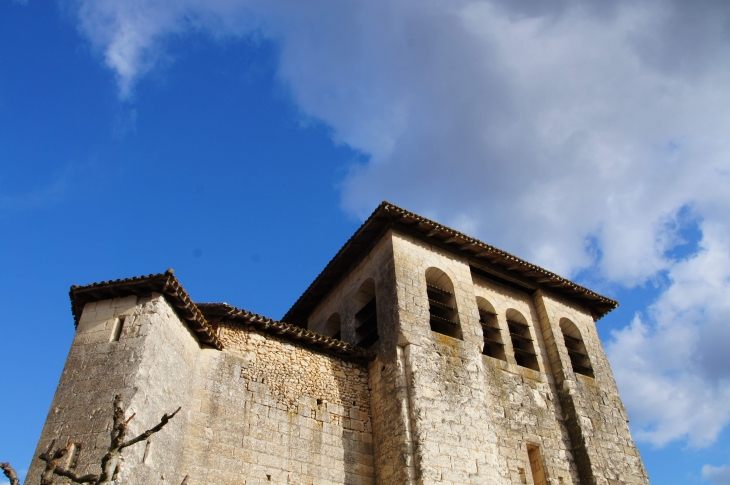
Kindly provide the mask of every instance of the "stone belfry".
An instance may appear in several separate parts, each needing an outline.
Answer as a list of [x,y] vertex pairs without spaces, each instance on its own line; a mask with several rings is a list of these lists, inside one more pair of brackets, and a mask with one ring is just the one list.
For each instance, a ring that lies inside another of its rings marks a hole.
[[[648,478],[627,426],[628,420],[594,323],[618,303],[493,247],[384,201],[330,262],[280,322],[222,303],[194,304],[172,272],[71,288],[76,334],[38,446],[39,453],[53,440],[84,443],[77,469],[92,472],[108,440],[112,396],[121,392],[137,416],[132,425],[144,430],[164,412],[182,406],[180,414],[144,446],[127,449],[119,483],[178,483],[187,474],[190,484],[552,484],[648,484]],[[38,476],[39,463],[33,463],[27,483]]]

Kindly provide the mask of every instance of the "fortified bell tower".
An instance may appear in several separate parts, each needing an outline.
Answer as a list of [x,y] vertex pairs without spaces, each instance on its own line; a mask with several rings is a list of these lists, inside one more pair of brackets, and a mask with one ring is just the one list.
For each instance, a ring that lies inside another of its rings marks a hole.
[[[626,413],[596,330],[596,322],[618,303],[489,245],[383,201],[279,322],[223,303],[194,303],[172,272],[71,288],[76,334],[35,455],[46,449],[50,441],[84,443],[77,470],[94,473],[108,441],[113,395],[122,393],[136,417],[130,433],[154,425],[162,414],[182,406],[182,412],[144,446],[127,449],[119,483],[150,484],[178,483],[188,474],[190,485],[287,483],[313,485],[421,484],[648,485],[648,478],[629,431]],[[34,484],[41,467],[36,460],[25,484]]]

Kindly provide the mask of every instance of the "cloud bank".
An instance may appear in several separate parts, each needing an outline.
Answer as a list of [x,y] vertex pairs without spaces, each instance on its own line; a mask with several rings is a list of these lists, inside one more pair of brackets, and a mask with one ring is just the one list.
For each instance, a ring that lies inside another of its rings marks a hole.
[[710,465],[705,465],[702,469],[702,477],[706,480],[712,485],[726,485],[730,483],[730,465],[720,466],[722,467],[717,467]]
[[634,433],[637,439],[660,445],[687,436],[690,445],[699,447],[711,444],[730,419],[730,354],[727,350],[730,342],[730,326],[727,319],[730,314],[730,280],[730,236],[727,226],[705,222],[702,229],[703,237],[699,251],[691,257],[674,265],[669,272],[670,286],[649,309],[646,321],[639,316],[627,327],[615,333],[607,348],[615,373],[623,394],[631,399],[628,403],[632,418],[642,424]]
[[[723,1],[639,0],[554,1],[460,0],[375,0],[287,2],[279,0],[74,0],[79,30],[116,74],[121,98],[129,99],[138,80],[168,57],[165,44],[172,38],[202,32],[219,39],[259,36],[275,41],[280,49],[278,75],[303,114],[331,125],[335,139],[367,154],[368,162],[353,166],[342,184],[343,209],[362,217],[384,198],[456,226],[566,276],[590,275],[591,280],[629,288],[657,281],[670,282],[660,298],[628,327],[617,333],[607,347],[637,438],[660,445],[682,438],[699,447],[712,443],[730,419],[730,384],[726,353],[730,337],[726,299],[730,284],[730,189],[730,90],[730,5]],[[683,243],[682,231],[693,223],[700,228],[699,250],[688,257],[676,258],[671,250]]]

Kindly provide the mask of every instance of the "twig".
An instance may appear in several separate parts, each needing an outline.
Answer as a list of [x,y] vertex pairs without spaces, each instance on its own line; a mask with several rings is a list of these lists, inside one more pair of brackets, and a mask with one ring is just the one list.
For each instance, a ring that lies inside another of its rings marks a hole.
[[52,451],[56,441],[54,438],[46,451],[38,457],[46,463],[46,466],[41,476],[41,485],[52,485],[54,482],[54,473],[58,465],[58,463],[70,450],[71,443],[65,448],[60,448]]
[[181,409],[181,406],[171,414],[164,414],[161,419],[160,423],[148,430],[134,438],[124,443],[120,446],[120,450],[144,440],[148,438],[153,434],[161,430]]
[[59,467],[54,470],[54,474],[65,477],[71,479],[75,483],[94,483],[98,481],[99,476],[95,474],[89,474],[82,476],[77,475],[75,472]]

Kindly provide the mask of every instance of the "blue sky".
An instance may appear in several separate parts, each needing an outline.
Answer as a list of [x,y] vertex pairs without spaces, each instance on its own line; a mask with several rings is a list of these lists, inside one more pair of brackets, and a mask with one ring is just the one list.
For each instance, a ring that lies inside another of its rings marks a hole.
[[724,2],[697,2],[690,11],[679,1],[523,2],[518,6],[497,0],[353,2],[313,1],[305,6],[294,2],[243,0],[122,0],[50,2],[0,0],[0,297],[3,304],[3,390],[0,459],[27,468],[73,335],[68,286],[173,269],[195,301],[223,301],[279,319],[368,214],[383,198],[453,226],[620,300],[622,306],[597,324],[631,418],[632,428],[653,484],[730,484],[730,322],[730,225],[729,155],[730,11]]

